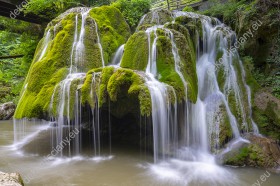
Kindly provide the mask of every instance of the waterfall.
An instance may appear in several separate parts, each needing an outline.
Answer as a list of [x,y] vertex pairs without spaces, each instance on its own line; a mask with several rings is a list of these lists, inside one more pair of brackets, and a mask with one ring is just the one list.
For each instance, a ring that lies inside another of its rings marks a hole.
[[[91,9],[84,9],[81,13],[82,20],[81,21],[81,27],[78,33],[78,24],[79,20],[78,17],[78,13],[75,17],[75,26],[74,39],[71,52],[69,73],[65,79],[58,84],[55,88],[51,99],[50,106],[51,113],[56,105],[57,113],[53,113],[54,115],[52,117],[55,122],[57,122],[57,126],[54,133],[52,138],[55,139],[52,147],[54,147],[62,143],[65,136],[70,134],[72,128],[80,130],[78,136],[75,137],[74,146],[71,151],[70,142],[68,145],[68,155],[71,156],[73,151],[74,155],[78,155],[80,153],[81,145],[81,110],[81,106],[79,93],[77,89],[77,86],[82,83],[86,75],[83,71],[83,65],[85,58],[84,54],[85,52],[84,40],[85,34],[85,29],[86,19],[90,10]],[[54,99],[58,91],[58,104],[54,105]],[[64,152],[60,151],[59,153],[61,157]],[[65,126],[68,126],[68,131],[65,130]],[[70,126],[73,119],[73,127],[71,127]],[[74,100],[70,99],[74,96]]]
[[[151,115],[153,139],[154,162],[159,163],[163,161],[168,161],[173,158],[190,162],[200,162],[216,164],[212,152],[216,152],[222,148],[220,137],[220,131],[227,118],[232,135],[228,138],[241,138],[243,132],[258,132],[258,128],[252,118],[251,101],[251,89],[246,83],[246,74],[238,53],[228,53],[230,46],[236,37],[234,32],[230,31],[224,32],[228,28],[216,19],[212,19],[206,16],[200,16],[194,13],[173,12],[173,21],[160,26],[160,15],[156,11],[151,14],[151,21],[157,24],[146,29],[148,54],[147,65],[142,74],[146,85],[150,93],[152,111]],[[94,156],[101,156],[102,132],[104,133],[101,122],[101,112],[99,99],[102,71],[92,70],[87,76],[85,67],[86,59],[85,39],[88,33],[87,28],[89,23],[96,36],[95,43],[98,47],[101,58],[102,67],[105,67],[102,45],[97,22],[89,17],[90,9],[85,8],[75,16],[73,41],[68,63],[69,67],[68,74],[65,79],[55,86],[50,102],[49,111],[51,119],[55,124],[52,133],[53,148],[62,143],[64,138],[70,133],[73,128],[79,130],[79,134],[68,146],[68,156],[81,154],[83,132],[89,132],[90,138],[85,140],[90,141]],[[193,104],[188,98],[188,80],[183,68],[183,61],[177,39],[174,30],[168,27],[169,24],[176,23],[175,19],[180,16],[186,16],[202,23],[202,36],[197,29],[193,38],[196,50],[196,72],[198,80],[198,94],[197,101]],[[158,53],[157,43],[163,38],[171,44],[171,58],[175,65],[171,67],[179,77],[183,86],[183,100],[177,95],[174,87],[160,81],[161,75],[157,67]],[[90,84],[90,108],[82,108],[80,89],[86,78]],[[124,43],[116,51],[111,63],[114,67],[119,68],[124,54]],[[48,30],[42,44],[42,50],[38,59],[43,59],[46,54],[51,38],[50,30]],[[82,124],[83,114],[88,114],[90,118],[86,127]],[[223,72],[224,84],[219,83],[219,69]],[[140,22],[139,27],[148,16],[144,15]],[[242,87],[246,89],[247,97],[243,96]],[[248,103],[249,111],[247,111],[243,103]],[[110,99],[107,106],[110,114]],[[110,134],[111,128],[109,120],[108,128]],[[236,105],[230,105],[232,99]],[[27,83],[23,93],[24,94],[27,88]],[[61,151],[60,156],[66,155]]]
[[[250,109],[251,107],[251,94],[250,89],[245,80],[245,72],[241,62],[237,53],[228,53],[230,45],[228,38],[234,38],[236,33],[229,31],[225,34],[222,30],[228,30],[227,27],[217,20],[212,21],[209,17],[199,15],[192,13],[174,12],[174,19],[179,16],[187,16],[193,18],[197,18],[202,22],[203,36],[201,39],[197,33],[196,38],[197,60],[196,64],[198,80],[198,98],[195,104],[187,102],[187,83],[184,77],[180,64],[181,59],[176,45],[172,31],[164,27],[164,25],[155,25],[145,30],[148,37],[149,57],[146,72],[149,78],[145,79],[151,95],[152,105],[153,138],[154,148],[154,159],[156,163],[171,156],[186,160],[214,163],[211,153],[211,144],[214,144],[214,150],[220,148],[219,134],[220,126],[220,122],[224,119],[220,114],[222,106],[230,124],[232,132],[234,138],[240,138],[241,126],[248,132],[250,131],[246,118],[250,118],[252,129],[255,133],[258,133],[258,129],[252,118],[252,110],[247,114],[242,102],[247,101]],[[175,70],[179,76],[185,87],[185,93],[186,99],[185,106],[184,119],[173,123],[167,118],[178,118],[177,112],[172,112],[172,104],[168,100],[168,86],[162,83],[157,80],[157,49],[156,47],[158,38],[157,33],[157,29],[162,29],[169,38],[172,46],[172,53],[174,58]],[[241,88],[238,80],[239,74],[234,66],[239,65],[241,69],[242,82],[246,90],[248,97],[242,97]],[[233,95],[236,106],[241,119],[241,123],[238,122],[236,117],[232,111],[233,108],[229,105],[230,97]],[[225,81],[224,86],[218,84],[217,65],[224,70]],[[171,128],[175,131],[180,131],[180,135],[176,134],[177,143],[172,141],[171,132]],[[218,65],[216,60],[219,51],[224,52]],[[152,20],[157,19],[154,12]],[[199,40],[202,40],[203,46],[199,45]],[[170,151],[178,149],[176,153]],[[177,144],[177,147],[173,146]]]
[[99,107],[98,96],[95,90],[93,89],[99,90],[100,81],[100,77],[98,78],[96,78],[102,74],[98,73],[93,73],[92,81],[91,86],[90,94],[91,98],[94,102],[94,106],[91,110],[93,118],[92,121],[92,130],[93,136],[94,154],[96,156],[100,156],[100,146],[101,148],[100,141],[100,112]]
[[44,39],[42,44],[43,48],[37,61],[39,61],[45,56],[47,49],[49,45],[49,43],[51,40],[51,35],[50,30],[48,30],[46,35]]
[[95,20],[94,21],[96,34],[97,36],[97,43],[100,50],[102,63],[103,68],[105,65],[104,57],[103,53],[103,49],[101,43],[99,34],[98,30],[98,26]]
[[124,44],[120,46],[117,50],[114,56],[111,64],[113,65],[120,66],[120,65],[124,51],[124,47],[125,45]]
[[[157,73],[156,57],[157,49],[156,45],[157,39],[157,34],[156,32],[158,28],[162,28],[162,26],[155,26],[147,29],[146,33],[148,37],[148,45],[149,51],[148,64],[146,68],[146,72],[147,76],[146,80],[146,84],[150,92],[152,103],[152,112],[153,134],[154,163],[156,163],[162,159],[166,159],[171,152],[171,146],[175,144],[177,136],[177,129],[176,125],[177,119],[177,110],[174,112],[176,116],[172,117],[172,110],[171,112],[172,105],[169,99],[170,92],[175,98],[176,103],[176,97],[175,90],[170,86],[161,82],[156,79]],[[154,34],[154,41],[151,40],[151,34]]]

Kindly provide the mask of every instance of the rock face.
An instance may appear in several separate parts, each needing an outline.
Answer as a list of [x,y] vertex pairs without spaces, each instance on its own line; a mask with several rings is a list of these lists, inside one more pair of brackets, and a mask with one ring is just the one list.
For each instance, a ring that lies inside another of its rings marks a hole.
[[280,148],[276,141],[275,140],[251,134],[247,134],[243,137],[249,141],[245,142],[247,141],[240,141],[230,146],[231,150],[227,152],[222,155],[222,160],[224,164],[236,166],[244,166],[261,167],[270,168],[276,170],[279,168],[280,164]]
[[3,186],[24,186],[24,184],[20,175],[21,174],[15,173],[6,173],[0,172],[0,185]]
[[267,92],[260,91],[255,94],[254,103],[255,104],[253,116],[256,122],[258,123],[259,127],[261,133],[267,136],[269,136],[279,140],[280,138],[280,100],[275,97],[269,93]]
[[2,104],[4,105],[0,105],[0,120],[7,120],[11,119],[14,114],[16,107],[16,105],[14,103],[10,102],[6,103]]

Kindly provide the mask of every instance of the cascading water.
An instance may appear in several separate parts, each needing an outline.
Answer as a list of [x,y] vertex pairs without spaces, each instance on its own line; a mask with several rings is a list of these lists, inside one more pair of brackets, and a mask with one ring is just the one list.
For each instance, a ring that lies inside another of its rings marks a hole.
[[[184,114],[185,118],[182,122],[176,119],[172,126],[168,118],[178,118],[177,113],[171,112],[171,106],[162,108],[162,105],[169,105],[170,103],[166,102],[166,94],[168,94],[166,86],[155,79],[158,76],[156,67],[157,55],[156,46],[157,38],[156,29],[162,29],[170,39],[175,65],[175,70],[180,77],[186,89],[185,91],[187,99],[187,83],[180,68],[180,58],[177,47],[174,41],[173,33],[162,25],[158,25],[148,28],[146,32],[148,36],[149,55],[146,73],[151,77],[145,81],[150,91],[152,103],[153,136],[154,146],[154,158],[156,163],[162,162],[169,162],[168,157],[173,157],[177,159],[186,160],[192,162],[201,162],[212,165],[214,169],[218,170],[215,166],[215,160],[213,155],[211,155],[211,150],[220,149],[219,133],[222,117],[220,114],[222,107],[228,118],[234,138],[240,138],[240,128],[244,127],[247,133],[250,130],[246,120],[249,117],[251,121],[253,131],[258,132],[256,125],[251,118],[251,110],[249,114],[245,112],[242,102],[247,100],[251,108],[250,88],[245,81],[245,73],[241,62],[237,53],[228,54],[229,46],[228,37],[235,34],[232,32],[226,34],[222,31],[227,27],[217,20],[213,26],[211,18],[204,16],[199,16],[193,13],[189,13],[175,12],[173,17],[183,16],[188,16],[192,18],[199,18],[203,27],[203,38],[197,37],[197,58],[198,92],[198,98],[195,104],[185,101],[186,111]],[[224,51],[221,57],[222,61],[219,66],[225,71],[225,82],[224,86],[219,85],[218,80],[217,58],[218,50]],[[242,84],[246,87],[248,98],[241,97],[241,89],[237,79],[238,73],[234,66],[235,58],[242,71]],[[232,108],[229,104],[229,94],[233,94],[242,119],[241,125],[239,125],[235,115],[232,112]],[[181,134],[174,138],[182,143],[174,143],[170,135],[171,128],[175,131],[180,130]],[[181,161],[177,162],[172,160],[168,167],[178,168]],[[166,163],[159,168],[152,167],[156,173],[162,169],[167,170]],[[199,46],[199,40],[202,40],[203,45]],[[174,153],[169,152],[171,149],[177,151]],[[151,39],[151,34],[154,34],[153,41]],[[212,144],[214,149],[210,148]],[[183,124],[182,128],[178,127]]]
[[[57,113],[57,117],[53,117],[53,119],[57,124],[57,125],[54,137],[56,142],[52,146],[56,146],[62,143],[65,136],[69,135],[72,129],[79,129],[79,134],[75,138],[72,149],[69,142],[69,156],[74,155],[79,155],[82,147],[81,141],[82,135],[82,111],[80,97],[79,93],[78,86],[83,83],[85,78],[86,74],[83,69],[85,61],[85,50],[84,39],[86,32],[85,28],[86,24],[86,20],[90,10],[86,8],[81,10],[81,23],[80,30],[78,30],[79,24],[79,13],[75,18],[75,24],[74,41],[72,47],[71,56],[70,58],[71,62],[68,75],[55,89],[51,100],[50,107],[50,112],[52,112],[54,104],[54,100],[58,91],[58,98],[59,102],[56,107]],[[99,109],[97,97],[92,97],[93,100],[95,100],[96,106],[92,111],[92,127],[87,126],[93,129],[93,137],[94,155],[100,155],[100,130]],[[103,67],[104,66],[103,51],[100,41],[97,24],[94,19],[93,21],[97,37],[97,44],[100,50],[102,62]],[[94,75],[92,82],[95,85],[95,77]],[[68,130],[66,132],[65,127],[68,126]],[[63,153],[61,150],[60,154],[62,157]],[[93,91],[91,89],[91,95],[93,95]],[[74,100],[70,99],[74,97]]]
[[[151,166],[152,173],[175,180],[186,185],[195,180],[201,180],[203,183],[202,175],[205,176],[205,180],[212,180],[215,185],[224,184],[223,179],[227,177],[230,178],[230,173],[216,165],[214,156],[210,152],[220,149],[219,133],[221,123],[224,119],[220,112],[224,112],[229,121],[230,126],[234,138],[239,139],[241,135],[240,132],[244,128],[246,132],[253,131],[258,134],[257,126],[251,118],[252,112],[247,113],[241,102],[248,101],[248,105],[251,109],[251,94],[250,89],[245,80],[245,73],[237,52],[232,54],[228,54],[230,44],[227,38],[234,38],[235,34],[231,31],[225,34],[223,31],[227,27],[218,21],[205,16],[200,16],[194,13],[174,12],[174,18],[182,16],[199,19],[202,23],[203,37],[201,38],[196,30],[196,38],[197,60],[196,65],[198,80],[198,98],[195,104],[186,101],[185,106],[184,119],[179,121],[179,116],[177,112],[172,112],[166,95],[168,94],[167,87],[156,79],[158,76],[156,67],[157,55],[157,29],[162,29],[170,39],[176,72],[179,76],[185,87],[185,95],[187,101],[187,84],[180,67],[180,56],[174,38],[173,33],[163,25],[158,25],[148,28],[146,32],[148,36],[149,55],[146,73],[151,77],[146,80],[151,95],[152,105],[153,139],[154,145],[154,159],[157,164]],[[232,112],[232,108],[229,104],[229,97],[232,93],[240,116],[242,124],[239,124],[235,116]],[[247,98],[241,96],[241,89],[238,83],[238,73],[234,65],[239,65],[241,69],[241,75],[243,86],[246,88]],[[224,86],[219,85],[218,78],[218,70],[217,66],[224,70],[225,81]],[[219,51],[224,52],[220,59],[217,63],[217,55]],[[180,131],[180,134],[176,133],[171,138],[170,131]],[[252,127],[250,130],[246,118],[250,119]],[[152,32],[155,36],[152,44],[151,37]],[[172,123],[168,118],[176,118]],[[232,185],[236,181],[232,176]],[[191,177],[190,180],[185,180],[186,177]],[[201,39],[203,44],[199,46]],[[204,171],[202,167],[208,167]],[[200,175],[196,178],[198,171]],[[161,105],[169,105],[165,107]],[[216,175],[212,175],[214,171]]]
[[42,45],[43,47],[43,49],[37,61],[39,61],[45,56],[47,49],[48,48],[51,37],[51,35],[50,30],[48,30]]
[[124,46],[126,45],[121,45],[117,50],[115,54],[111,64],[113,65],[120,66],[120,65],[124,51]]

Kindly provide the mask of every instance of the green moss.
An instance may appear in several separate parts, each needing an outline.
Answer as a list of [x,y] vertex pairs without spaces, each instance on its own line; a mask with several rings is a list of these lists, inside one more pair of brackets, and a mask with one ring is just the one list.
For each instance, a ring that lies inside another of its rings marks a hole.
[[225,84],[225,76],[224,72],[222,68],[218,68],[220,69],[217,69],[217,78],[218,84],[221,90],[224,86]]
[[121,92],[121,87],[129,87],[127,92],[129,95],[136,94],[136,95],[140,93],[138,92],[143,88],[144,84],[144,80],[137,74],[133,71],[128,69],[118,69],[110,78],[109,82],[107,87],[110,98],[113,101],[117,101],[118,95],[119,97]]
[[150,93],[147,87],[141,87],[143,88],[139,91],[139,95],[138,97],[140,104],[140,111],[142,116],[149,116],[151,115],[152,107],[151,98]]
[[159,76],[159,80],[171,86],[175,89],[177,95],[178,101],[181,101],[185,99],[185,90],[184,85],[180,77],[176,71],[175,72],[175,67],[174,60],[172,52],[172,46],[169,38],[168,38],[164,36],[159,36],[157,40],[157,68]]
[[202,23],[200,19],[201,18],[192,18],[184,16],[180,16],[182,17],[177,17],[176,19],[176,23],[177,23],[186,27],[189,31],[192,39],[195,44],[196,40],[196,34],[198,33],[201,39],[202,37],[203,39],[203,31],[202,27],[203,29]]
[[[150,115],[151,111],[151,103],[149,91],[144,83],[144,79],[138,74],[132,70],[126,69],[117,69],[115,73],[111,76],[107,86],[108,93],[111,101],[118,103],[123,100],[129,100],[137,105],[140,105],[140,109],[141,115]],[[126,106],[122,104],[123,106],[124,107],[129,109],[127,105]],[[131,109],[132,108],[136,108],[132,105]],[[126,102],[125,104],[131,104],[127,102]]]
[[280,133],[279,135],[280,128],[280,124],[279,119],[280,113],[276,111],[277,108],[275,104],[276,103],[268,102],[267,107],[265,110],[262,110],[258,108],[255,106],[253,108],[253,118],[254,120],[258,125],[260,132],[260,133],[275,139],[280,139]]
[[273,167],[275,163],[274,162],[273,158],[270,155],[266,154],[264,150],[257,144],[249,144],[234,152],[233,153],[225,162],[226,164],[233,165],[241,166],[246,165],[256,167]]
[[51,97],[54,86],[65,77],[64,70],[59,70],[68,66],[68,61],[70,60],[70,56],[73,39],[74,25],[73,20],[68,18],[62,22],[63,28],[50,43],[46,55],[42,60],[38,61],[34,60],[32,64],[25,82],[25,84],[28,84],[27,88],[24,92],[24,94],[19,103],[15,114],[15,118],[19,119],[25,117],[32,118],[34,117],[39,118],[43,117],[47,108],[47,103],[51,101],[46,99]]
[[252,74],[253,69],[254,71],[253,63],[253,59],[251,57],[247,56],[246,56],[242,58],[243,63],[246,74],[246,83],[250,86],[252,94],[252,100],[254,97],[254,93],[258,91],[260,88],[260,86],[255,79]]
[[96,21],[98,25],[98,29],[100,33],[105,63],[108,64],[111,60],[112,54],[116,51],[119,46],[125,43],[130,35],[130,31],[129,27],[120,11],[112,6],[104,6],[100,7],[94,8],[90,11],[90,16]]
[[103,68],[101,77],[101,81],[98,94],[99,106],[100,107],[105,103],[106,103],[108,95],[107,86],[111,76],[113,75],[114,71],[114,67],[105,67],[107,68]]
[[221,115],[219,119],[220,119],[220,123],[219,136],[219,146],[222,147],[233,138],[233,134],[230,122],[230,120],[227,113],[226,109],[224,105],[221,105],[220,108],[220,113]]
[[[121,69],[123,68],[116,69],[113,67],[104,67],[100,75],[101,79],[100,85],[99,83],[97,87],[92,87],[92,83],[93,73],[97,73],[97,69],[92,70],[87,74],[85,82],[81,89],[82,95],[82,103],[85,104],[89,103],[91,107],[94,108],[94,101],[97,101],[89,94],[93,88],[98,97],[99,107],[105,108],[110,106],[110,112],[117,117],[121,117],[128,113],[138,113],[140,108],[141,115],[150,115],[151,111],[151,105],[150,94],[148,89],[145,84],[144,79],[136,72],[132,70],[128,69]],[[96,77],[95,81],[98,81],[99,75]]]
[[227,164],[236,165],[242,165],[240,166],[244,165],[244,163],[249,155],[250,151],[248,147],[244,147],[240,149],[240,153],[236,155],[237,156],[230,158],[231,159],[227,160]]
[[126,44],[124,49],[124,53],[121,64],[121,67],[125,68],[129,68],[135,70],[145,70],[146,66],[147,66],[149,53],[148,38],[146,33],[142,31],[136,33],[131,36]]
[[91,88],[92,83],[92,79],[93,77],[92,72],[88,73],[87,73],[85,81],[81,89],[81,101],[82,105],[86,105],[84,104],[89,103],[92,108],[93,106],[93,105],[91,101],[90,93],[92,86]]
[[[195,103],[197,99],[198,86],[196,70],[195,52],[194,52],[192,43],[189,36],[188,31],[183,28],[176,25],[170,25],[167,27],[173,27],[179,29],[177,30],[182,30],[183,34],[175,30],[171,29],[174,35],[174,40],[179,52],[180,60],[180,65],[179,63],[181,73],[183,74],[184,78],[188,85],[187,90],[188,99]],[[169,38],[165,36],[165,32],[161,33],[158,28],[157,34],[159,35],[157,41],[157,65],[159,76],[159,80],[168,84],[172,86],[176,90],[178,100],[185,99],[185,88],[183,82],[178,74],[175,69],[175,63],[172,51],[172,46],[171,42]]]

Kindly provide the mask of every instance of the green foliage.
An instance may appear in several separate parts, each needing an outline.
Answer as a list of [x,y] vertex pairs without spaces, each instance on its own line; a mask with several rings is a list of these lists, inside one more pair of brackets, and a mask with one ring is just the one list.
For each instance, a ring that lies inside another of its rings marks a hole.
[[121,11],[132,30],[136,30],[135,29],[142,16],[147,13],[150,9],[150,0],[129,0],[131,1],[123,0],[118,0],[111,5],[117,8]]
[[[15,21],[11,20],[10,23],[11,27],[5,31],[0,31],[0,56],[19,55],[25,55],[21,58],[11,59],[6,59],[0,60],[0,103],[11,101],[17,103],[19,98],[19,94],[22,88],[23,82],[26,75],[30,66],[37,44],[39,40],[39,35],[33,35],[33,33],[25,32],[21,35],[17,33],[19,30],[13,28]],[[20,29],[24,30],[31,24],[28,24],[16,21],[19,23]],[[4,19],[0,21],[8,25],[9,21]],[[16,33],[11,32],[15,31]]]
[[238,21],[238,16],[242,11],[246,11],[246,16],[249,16],[255,13],[256,9],[252,8],[252,7],[255,3],[255,1],[245,0],[229,0],[228,2],[224,3],[221,2],[221,0],[210,0],[211,5],[210,8],[203,12],[201,12],[201,13],[212,16],[217,17],[225,22],[230,25],[234,27],[235,25]]
[[96,6],[109,5],[110,4],[112,0],[87,0],[89,1],[89,5],[92,6]]
[[[188,5],[196,3],[202,1],[200,0],[169,0],[169,6],[170,10],[175,10],[178,8],[176,7],[181,7],[183,5]],[[154,2],[153,3],[151,8],[154,10],[155,9],[168,9],[168,5],[167,0],[163,1],[161,0],[157,0]],[[183,10],[183,11],[187,11],[188,10]],[[189,10],[191,9],[187,9]]]
[[254,76],[258,82],[259,82],[261,86],[265,88],[270,89],[274,96],[276,96],[279,100],[280,98],[280,74],[278,74],[274,76],[269,76],[262,72],[261,71],[260,69],[256,69],[254,72]]
[[186,6],[183,10],[183,11],[190,12],[194,12],[194,9],[192,7],[188,6]]
[[[41,26],[36,24],[29,23],[24,21],[21,21],[16,19],[12,19],[0,16],[0,30],[2,31],[6,31],[15,34],[21,34],[23,33],[31,35],[38,35],[43,34],[43,30]],[[7,35],[5,38],[9,39],[11,37]]]

